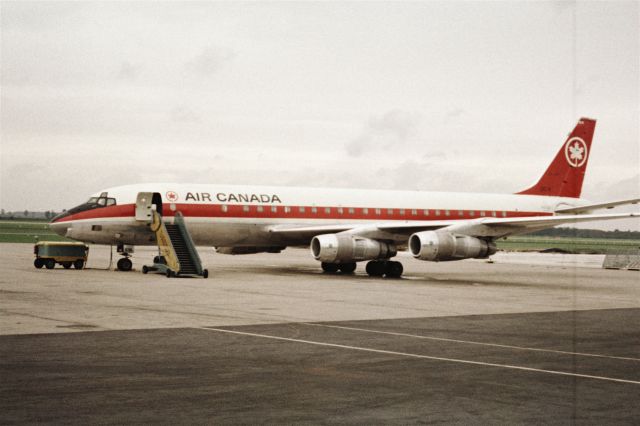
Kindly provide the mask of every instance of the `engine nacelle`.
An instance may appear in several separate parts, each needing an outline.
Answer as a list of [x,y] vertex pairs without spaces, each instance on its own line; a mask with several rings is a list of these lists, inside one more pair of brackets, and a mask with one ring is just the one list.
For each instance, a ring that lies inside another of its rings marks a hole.
[[398,253],[394,245],[366,238],[351,235],[339,234],[324,234],[313,238],[310,246],[313,257],[317,260],[328,263],[347,263],[367,260],[386,259],[394,256]]
[[271,247],[246,247],[241,246],[237,247],[216,247],[216,252],[221,254],[236,255],[250,254],[265,253],[279,253],[286,248],[277,246]]
[[415,258],[428,261],[447,261],[460,260],[470,258],[485,258],[497,252],[496,245],[492,242],[464,235],[458,235],[445,231],[424,231],[412,235],[409,240],[409,250]]

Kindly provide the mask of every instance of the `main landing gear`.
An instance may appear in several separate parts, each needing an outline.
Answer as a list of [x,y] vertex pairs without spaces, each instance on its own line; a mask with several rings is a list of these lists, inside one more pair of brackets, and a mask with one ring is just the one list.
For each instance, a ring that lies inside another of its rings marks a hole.
[[333,263],[322,262],[321,265],[323,272],[333,274],[337,273],[339,270],[343,274],[353,274],[355,271],[357,266],[355,262],[337,264]]
[[[388,260],[377,260],[373,261],[369,261],[366,266],[366,271],[369,276],[376,277],[397,278],[401,278],[403,271],[403,266],[400,262]],[[321,265],[323,272],[331,274],[335,274],[339,271],[343,274],[353,274],[356,269],[356,262],[338,264],[322,262]]]
[[400,278],[403,272],[403,267],[402,263],[396,261],[386,260],[376,260],[374,261],[369,261],[366,266],[366,271],[369,276],[376,277],[380,277],[384,276],[387,278]]

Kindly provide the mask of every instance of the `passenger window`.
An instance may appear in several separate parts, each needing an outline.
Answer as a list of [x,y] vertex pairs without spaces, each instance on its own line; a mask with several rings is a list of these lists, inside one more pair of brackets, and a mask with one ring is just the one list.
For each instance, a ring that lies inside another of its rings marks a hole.
[[404,209],[400,209],[399,212],[400,215],[405,215],[405,211]]
[[424,212],[423,212],[425,216],[429,216],[429,210],[424,210]]
[[305,207],[299,207],[299,212],[301,213],[305,213]]
[[249,212],[250,210],[249,206],[248,205],[244,205],[243,207],[243,211],[245,212]]
[[263,206],[257,206],[257,212],[263,212],[264,209]]
[[481,211],[480,214],[481,217],[487,216],[486,215],[484,211]]
[[364,208],[363,207],[362,212],[364,215],[368,215],[369,213],[369,212],[368,208]]
[[435,210],[435,214],[436,216],[440,216],[440,210]]
[[416,209],[412,209],[412,211],[411,211],[413,216],[417,216],[418,215],[418,211]]
[[326,214],[330,214],[331,212],[331,208],[327,207],[326,209],[325,207],[325,212]]
[[503,217],[507,217],[507,212],[506,211],[502,211],[502,215]]
[[222,212],[227,212],[228,210],[228,206],[226,205],[221,205],[221,208]]
[[461,209],[459,212],[459,216],[461,216],[461,218],[464,214],[464,213]]
[[353,208],[349,208],[348,211],[349,214],[354,214],[355,212]]
[[445,210],[445,214],[446,216],[450,216],[450,211],[449,210]]
[[291,212],[291,208],[289,207],[284,207],[284,211],[285,213],[289,213]]
[[381,215],[381,209],[375,209],[375,214],[377,215]]
[[392,209],[387,209],[387,214],[389,215],[393,215],[393,211],[395,210]]
[[313,214],[317,214],[317,209],[316,207],[312,207],[311,211]]
[[493,217],[497,217],[497,215],[495,211],[493,211],[492,214]]
[[338,208],[337,210],[338,214],[343,214],[343,208]]
[[272,206],[271,208],[271,212],[273,213],[277,213],[277,206]]

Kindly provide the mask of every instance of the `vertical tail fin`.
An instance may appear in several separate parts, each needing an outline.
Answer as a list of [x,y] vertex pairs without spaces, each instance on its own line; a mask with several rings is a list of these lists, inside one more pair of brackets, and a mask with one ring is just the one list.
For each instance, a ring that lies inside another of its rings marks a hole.
[[536,184],[529,188],[516,194],[552,196],[579,198],[581,193],[583,181],[587,166],[591,144],[595,128],[596,121],[588,118],[581,118],[545,172]]

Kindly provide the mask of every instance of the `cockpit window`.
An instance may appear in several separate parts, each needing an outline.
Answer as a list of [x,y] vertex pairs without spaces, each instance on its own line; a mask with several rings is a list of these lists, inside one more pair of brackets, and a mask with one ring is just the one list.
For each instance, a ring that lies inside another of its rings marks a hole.
[[55,221],[67,216],[85,211],[116,205],[116,199],[108,197],[106,192],[97,197],[92,197],[85,203],[75,207],[55,217],[53,220],[55,223]]
[[102,207],[116,205],[116,201],[115,198],[111,198],[107,197],[104,193],[99,197],[92,197],[84,204],[89,205],[95,205],[98,207]]

